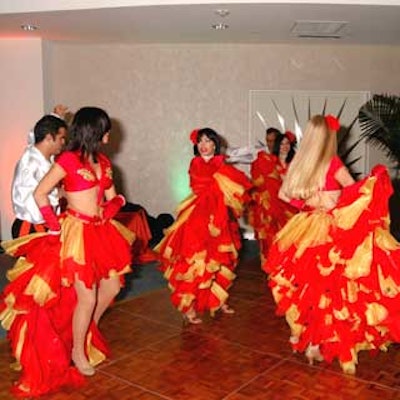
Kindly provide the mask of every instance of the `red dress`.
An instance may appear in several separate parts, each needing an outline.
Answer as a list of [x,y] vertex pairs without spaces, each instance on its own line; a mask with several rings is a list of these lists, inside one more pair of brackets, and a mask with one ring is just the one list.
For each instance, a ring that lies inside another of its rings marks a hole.
[[[34,233],[2,244],[7,253],[18,258],[14,267],[8,272],[7,277],[11,281],[6,287],[0,298],[0,319],[3,327],[7,330],[17,368],[22,370],[20,377],[12,389],[15,395],[25,397],[33,397],[55,391],[63,386],[78,386],[84,383],[83,378],[75,367],[71,366],[72,332],[72,317],[76,302],[76,295],[73,285],[77,274],[89,289],[103,278],[122,275],[130,270],[131,259],[130,244],[133,239],[131,232],[120,224],[112,220],[101,221],[98,217],[85,216],[70,209],[60,217],[61,233],[59,237],[49,237],[47,233]],[[75,191],[98,185],[102,194],[112,183],[110,164],[105,156],[99,156],[103,176],[98,180],[89,166],[81,163],[78,153],[64,152],[58,162],[67,173],[65,185],[67,191]],[[93,322],[88,332],[85,350],[90,363],[96,365],[103,361],[109,353],[107,346],[96,326]]]
[[244,173],[229,165],[225,164],[223,156],[217,155],[207,162],[200,156],[194,158],[191,163],[189,171],[190,183],[193,193],[179,205],[176,221],[168,230],[164,238],[156,249],[160,254],[162,262],[162,270],[172,292],[171,299],[174,306],[181,312],[186,312],[193,307],[196,311],[202,312],[209,309],[212,314],[225,303],[228,297],[228,289],[235,277],[234,271],[238,258],[238,251],[241,245],[237,219],[243,211],[243,205],[247,197],[247,191],[251,185]]
[[287,171],[287,167],[284,167],[277,156],[262,151],[258,153],[256,160],[251,165],[251,176],[254,187],[252,191],[249,209],[249,223],[254,227],[255,235],[260,247],[260,254],[262,262],[266,260],[268,251],[276,234],[297,211],[294,207],[278,198],[278,193],[282,183],[282,178]]
[[[292,218],[278,234],[263,268],[269,275],[269,285],[277,305],[277,314],[285,316],[291,330],[292,338],[296,338],[292,344],[294,350],[304,351],[309,344],[318,345],[325,360],[329,362],[337,358],[345,372],[354,373],[358,358],[358,352],[362,350],[386,350],[391,341],[400,341],[400,253],[400,245],[389,233],[388,199],[392,192],[391,182],[385,167],[377,166],[372,170],[371,175],[363,180],[343,189],[337,206],[328,212],[319,210],[303,210]],[[327,189],[335,189],[339,184],[334,179],[335,172],[343,165],[336,157],[332,162],[327,177]]]

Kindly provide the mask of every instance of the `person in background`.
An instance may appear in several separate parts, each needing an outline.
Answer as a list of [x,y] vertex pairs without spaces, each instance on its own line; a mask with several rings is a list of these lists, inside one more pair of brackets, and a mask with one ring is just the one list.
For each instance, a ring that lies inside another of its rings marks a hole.
[[277,128],[271,127],[266,130],[265,138],[266,146],[266,152],[270,154],[273,154],[277,138],[282,134]]
[[219,310],[227,315],[235,312],[228,304],[229,289],[235,277],[234,270],[238,260],[238,251],[241,245],[241,240],[237,218],[242,214],[244,203],[248,198],[247,191],[251,185],[244,173],[225,163],[225,157],[220,154],[221,138],[212,128],[203,128],[192,132],[190,137],[194,147],[194,155],[189,168],[190,185],[192,193],[178,208],[176,221],[165,231],[165,236],[155,249],[160,254],[162,271],[169,284],[172,303],[182,314],[186,322],[197,325],[203,321],[197,314],[208,311],[213,315]]
[[400,342],[400,273],[398,267],[400,263],[400,244],[390,235],[389,226],[388,199],[393,191],[386,167],[379,165],[373,168],[370,175],[356,183],[337,154],[337,133],[341,123],[333,116],[314,115],[309,121],[299,148],[289,167],[278,196],[299,209],[299,213],[292,217],[276,236],[263,267],[268,276],[269,285],[276,303],[278,315],[284,315],[291,331],[289,341],[294,351],[304,352],[309,362],[338,360],[345,373],[354,374],[358,363],[358,353],[362,350],[385,351],[391,342]]
[[[61,152],[65,144],[67,133],[67,126],[63,119],[68,109],[62,105],[56,105],[53,115],[46,115],[39,120],[35,125],[33,132],[30,133],[30,142],[16,166],[12,183],[12,204],[15,215],[15,219],[12,225],[12,237],[15,238],[34,232],[41,232],[45,230],[45,226],[43,218],[39,210],[33,197],[33,193],[39,182],[49,170],[53,162],[55,156]],[[59,202],[59,196],[58,189],[56,187],[49,196],[51,205],[58,210]]]
[[[124,197],[116,194],[112,178],[112,169],[110,161],[101,151],[101,147],[109,142],[111,122],[106,112],[98,107],[83,107],[75,114],[69,133],[69,140],[66,150],[57,157],[50,170],[39,183],[34,193],[34,198],[49,230],[43,233],[35,233],[2,244],[7,253],[19,258],[7,277],[11,280],[0,297],[0,319],[4,328],[8,330],[8,335],[21,375],[13,390],[19,396],[32,397],[52,392],[63,386],[80,386],[83,382],[83,376],[92,376],[95,372],[94,367],[106,359],[108,348],[97,327],[101,316],[118,293],[123,282],[123,275],[130,271],[133,234],[130,230],[112,219],[125,202]],[[57,216],[49,200],[49,195],[62,181],[68,206],[63,216]]]
[[279,190],[289,165],[295,154],[296,138],[292,132],[288,131],[283,134],[275,135],[276,131],[271,131],[269,135],[267,133],[267,144],[272,145],[272,137],[274,137],[274,146],[271,154],[264,151],[259,152],[256,159],[251,165],[250,171],[254,187],[251,192],[251,201],[248,208],[248,221],[253,227],[255,232],[255,236],[259,244],[261,262],[264,263],[267,257],[268,251],[276,234],[296,212],[296,209],[285,202],[278,197]]

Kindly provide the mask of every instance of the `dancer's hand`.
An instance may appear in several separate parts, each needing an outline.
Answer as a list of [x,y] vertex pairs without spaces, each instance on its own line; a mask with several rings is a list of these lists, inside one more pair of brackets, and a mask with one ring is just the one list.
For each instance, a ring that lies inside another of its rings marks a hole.
[[112,219],[126,203],[124,196],[120,195],[117,195],[110,200],[106,202],[102,205],[103,211],[102,215],[104,219],[109,220],[107,219]]

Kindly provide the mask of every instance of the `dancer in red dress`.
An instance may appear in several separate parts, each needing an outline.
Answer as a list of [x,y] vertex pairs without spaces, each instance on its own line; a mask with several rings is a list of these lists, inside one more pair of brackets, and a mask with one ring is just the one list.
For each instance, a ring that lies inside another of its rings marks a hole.
[[[103,110],[86,106],[77,112],[72,123],[67,151],[61,154],[35,190],[34,197],[49,229],[47,233],[35,233],[2,244],[8,253],[19,258],[13,269],[8,274],[10,282],[2,294],[0,301],[0,317],[3,327],[9,331],[8,335],[17,366],[21,371],[20,378],[12,389],[17,396],[32,397],[55,391],[65,385],[81,385],[84,381],[82,376],[95,374],[94,366],[106,359],[108,349],[97,327],[100,318],[120,289],[123,274],[129,272],[131,263],[130,246],[133,238],[130,231],[111,219],[124,203],[124,198],[115,192],[110,161],[100,151],[101,145],[108,142],[111,126],[110,118]],[[68,208],[64,215],[57,217],[48,200],[48,195],[59,182],[63,182]]]
[[355,183],[336,153],[336,132],[339,128],[339,123],[334,117],[317,115],[310,120],[299,149],[290,166],[279,195],[301,209],[278,233],[267,260],[263,267],[269,275],[269,284],[277,305],[277,314],[285,316],[291,330],[290,341],[294,351],[305,352],[309,362],[338,359],[344,372],[354,374],[358,360],[358,352],[362,350],[385,351],[391,342],[400,340],[400,245],[389,233],[388,199],[393,191],[386,168],[382,166],[375,167],[367,178]]
[[241,241],[237,219],[243,211],[243,205],[247,197],[247,191],[251,185],[244,173],[225,163],[224,156],[220,154],[221,139],[215,131],[209,128],[192,131],[191,139],[194,144],[194,156],[189,167],[190,185],[193,193],[181,203],[175,223],[169,228],[164,238],[156,249],[161,255],[162,269],[172,291],[171,298],[173,304],[184,316],[189,323],[197,324],[203,322],[196,314],[209,310],[213,315],[218,309],[227,314],[235,312],[227,303],[229,289],[235,277],[234,270],[236,266]]
[[292,132],[288,131],[284,134],[279,134],[276,138],[272,155],[261,150],[258,154],[257,158],[251,165],[251,175],[254,187],[251,194],[252,199],[249,206],[249,222],[253,227],[255,232],[255,236],[258,241],[260,249],[260,255],[262,263],[266,260],[267,254],[275,235],[297,211],[294,207],[278,198],[278,193],[282,183],[282,179],[295,153],[296,138]]

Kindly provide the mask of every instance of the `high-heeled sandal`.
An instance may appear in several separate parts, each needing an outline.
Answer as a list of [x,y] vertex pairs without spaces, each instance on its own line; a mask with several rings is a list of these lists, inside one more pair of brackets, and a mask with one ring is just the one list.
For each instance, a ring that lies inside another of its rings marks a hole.
[[222,313],[227,314],[234,314],[235,312],[236,311],[227,304],[223,304],[220,309]]
[[[73,349],[71,358],[76,368],[82,375],[87,376],[93,376],[95,373],[95,368],[91,366],[87,360],[86,360],[81,360],[83,359],[81,357],[77,357],[74,351]],[[85,363],[86,362],[86,365],[84,365]]]
[[350,362],[341,363],[341,366],[342,370],[345,374],[354,375],[355,375],[356,372],[356,368],[355,363],[350,361]]
[[184,313],[182,314],[184,322],[184,323],[189,324],[197,325],[202,323],[203,322],[201,318],[197,317],[196,313],[192,311],[188,311],[190,312]]
[[299,343],[299,337],[295,335],[291,335],[289,338],[289,343],[292,343],[290,344],[294,345]]
[[313,365],[314,361],[322,362],[324,359],[321,353],[320,352],[319,345],[313,345],[309,344],[306,350],[305,355],[310,365]]
[[293,353],[297,353],[298,349],[299,337],[296,335],[291,335],[289,338],[289,343],[290,343],[292,347],[292,351]]

